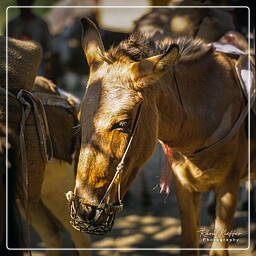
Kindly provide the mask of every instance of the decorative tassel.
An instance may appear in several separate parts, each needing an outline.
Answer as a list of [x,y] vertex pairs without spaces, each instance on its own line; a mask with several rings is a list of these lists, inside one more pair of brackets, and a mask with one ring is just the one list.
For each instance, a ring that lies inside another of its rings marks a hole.
[[164,193],[169,194],[170,192],[171,173],[171,168],[173,157],[173,155],[171,147],[167,144],[166,144],[159,140],[160,143],[162,147],[166,158],[165,160],[164,169],[161,176],[160,181],[160,193]]

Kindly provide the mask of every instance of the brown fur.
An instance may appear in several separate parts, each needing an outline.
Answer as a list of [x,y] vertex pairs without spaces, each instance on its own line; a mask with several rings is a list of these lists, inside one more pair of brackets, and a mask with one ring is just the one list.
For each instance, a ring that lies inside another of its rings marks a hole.
[[170,45],[175,44],[179,45],[179,61],[194,60],[201,57],[207,52],[212,49],[210,45],[204,44],[202,40],[198,39],[194,41],[192,37],[183,37],[173,38],[167,35],[162,35],[161,40],[154,41],[152,37],[144,33],[134,32],[128,39],[121,42],[116,48],[112,48],[103,54],[103,60],[110,64],[117,62],[127,62],[127,56],[130,61],[140,61],[146,58],[151,57],[156,55],[165,54],[170,46]]
[[[122,197],[130,187],[140,168],[152,154],[158,139],[173,148],[173,171],[182,224],[182,238],[181,244],[183,248],[198,248],[199,208],[200,192],[212,190],[216,191],[217,199],[215,229],[230,230],[235,210],[240,178],[247,170],[247,139],[244,124],[231,140],[219,149],[192,159],[188,155],[216,141],[226,135],[238,117],[245,105],[241,91],[235,77],[231,63],[225,55],[213,52],[203,42],[199,43],[189,39],[176,40],[181,54],[173,61],[175,47],[170,51],[160,53],[150,46],[140,47],[140,41],[133,41],[133,35],[130,40],[119,45],[116,49],[111,49],[108,53],[102,52],[96,54],[104,57],[95,70],[91,70],[86,93],[82,103],[81,110],[82,142],[75,189],[77,195],[90,205],[97,205],[102,197],[115,172],[118,163],[123,155],[128,142],[129,135],[120,128],[114,128],[119,121],[129,119],[132,125],[137,112],[137,105],[142,101],[142,110],[135,136],[125,162],[125,169],[121,177],[121,193]],[[228,255],[228,251],[215,251],[216,247],[225,248],[229,246],[226,242],[215,242],[209,255]],[[117,202],[116,191],[118,186],[114,185],[106,202]],[[154,68],[166,55],[170,63],[160,70]],[[93,55],[84,37],[86,56],[93,60]],[[182,255],[198,255],[199,251],[182,251]],[[83,217],[90,213],[91,209],[87,207],[83,211],[79,208]],[[142,65],[147,64],[147,69],[132,69],[134,65]],[[93,37],[94,44],[101,43],[100,37]],[[177,86],[174,79],[174,71],[177,79]],[[150,71],[142,74],[140,70],[146,70]],[[179,92],[182,100],[182,105],[179,100]],[[251,148],[255,151],[255,145]]]

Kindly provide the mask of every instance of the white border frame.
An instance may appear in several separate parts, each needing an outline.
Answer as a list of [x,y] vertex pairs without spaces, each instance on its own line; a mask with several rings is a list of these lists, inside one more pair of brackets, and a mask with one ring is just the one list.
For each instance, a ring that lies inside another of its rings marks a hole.
[[[8,167],[6,164],[6,228],[6,249],[13,251],[29,251],[27,250],[36,251],[43,251],[54,250],[67,251],[80,250],[97,251],[101,250],[118,251],[179,251],[183,250],[200,251],[209,251],[213,249],[220,251],[229,251],[233,250],[238,251],[245,251],[250,249],[251,230],[250,227],[250,191],[248,190],[248,248],[9,248],[8,245]],[[146,8],[198,8],[239,8],[248,10],[248,54],[250,59],[250,36],[249,38],[250,30],[250,8],[247,6],[8,6],[6,9],[6,49],[8,49],[8,13],[9,9],[22,8],[44,8],[48,9],[59,8],[89,8],[87,9],[98,8],[100,9],[105,8]],[[248,140],[248,176],[249,188],[251,184],[250,177],[250,140]],[[248,97],[248,137],[250,137],[250,97]],[[8,102],[7,89],[6,92],[6,127],[8,127]],[[8,50],[6,50],[6,70],[8,70]],[[8,72],[6,72],[6,87],[8,90]],[[8,142],[8,132],[6,135],[6,146]],[[8,150],[6,156],[6,163],[8,162]],[[250,82],[250,72],[248,72],[248,78]],[[249,69],[250,71],[250,64]]]

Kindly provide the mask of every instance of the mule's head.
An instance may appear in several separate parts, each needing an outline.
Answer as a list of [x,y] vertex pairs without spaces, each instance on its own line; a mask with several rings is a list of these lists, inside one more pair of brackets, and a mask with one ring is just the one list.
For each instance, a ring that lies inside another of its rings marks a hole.
[[[154,84],[166,71],[177,55],[178,49],[176,45],[172,46],[166,54],[156,56],[137,62],[132,62],[128,57],[120,56],[114,61],[109,61],[106,56],[101,38],[94,24],[88,20],[83,19],[83,36],[82,41],[85,54],[90,67],[90,74],[85,95],[81,107],[81,120],[82,140],[76,180],[75,193],[68,192],[67,196],[71,204],[73,226],[81,231],[96,234],[104,233],[110,230],[116,213],[121,209],[121,200],[131,185],[140,168],[153,152],[158,136],[158,113],[155,99],[157,93],[153,94],[150,85]],[[122,159],[122,166],[118,165]]]

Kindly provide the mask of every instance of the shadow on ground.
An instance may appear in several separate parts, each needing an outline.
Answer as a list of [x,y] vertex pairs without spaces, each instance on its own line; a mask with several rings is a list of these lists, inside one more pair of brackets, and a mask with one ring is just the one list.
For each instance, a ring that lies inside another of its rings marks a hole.
[[[143,206],[142,177],[138,177],[131,190],[125,204],[124,211],[117,217],[112,231],[104,236],[92,236],[93,243],[93,247],[100,249],[97,251],[93,251],[91,255],[96,256],[151,256],[180,255],[179,251],[173,248],[179,248],[179,242],[181,229],[176,199],[173,188],[171,186],[171,192],[168,196],[159,193],[159,182],[163,160],[164,159],[159,148],[151,159],[143,169],[144,177],[149,195],[150,202],[147,206]],[[231,243],[229,247],[236,248],[244,248],[248,247],[248,215],[246,211],[237,211],[236,214],[233,231],[240,234],[236,238],[236,242]],[[212,220],[207,211],[207,207],[209,203],[209,196],[207,192],[202,198],[201,221],[201,227],[208,230],[212,230],[211,224]],[[256,253],[251,250],[231,250],[229,256],[254,256]],[[63,247],[73,247],[68,234],[64,234]],[[255,242],[256,232],[256,224],[251,222],[251,236]],[[43,243],[39,241],[35,234],[35,238],[33,242],[35,247],[42,247]],[[76,254],[72,251],[62,251],[60,255],[67,256]],[[208,248],[210,244],[201,240],[201,248]],[[105,248],[120,249],[117,251],[103,250],[99,248]],[[33,253],[33,255],[43,256],[46,253],[40,252]],[[120,248],[138,248],[138,250],[123,250]],[[207,255],[207,251],[202,251],[200,255]],[[164,250],[164,248],[172,248],[175,250]],[[155,250],[160,247],[162,251]],[[147,248],[146,252],[143,248]]]

